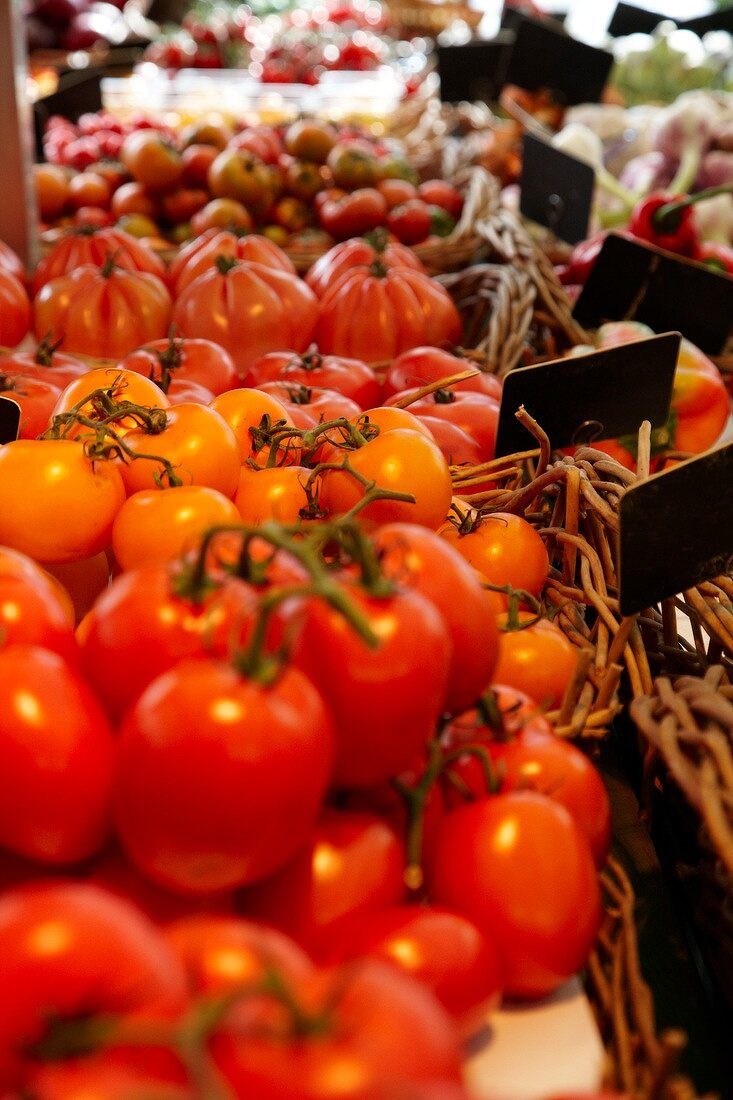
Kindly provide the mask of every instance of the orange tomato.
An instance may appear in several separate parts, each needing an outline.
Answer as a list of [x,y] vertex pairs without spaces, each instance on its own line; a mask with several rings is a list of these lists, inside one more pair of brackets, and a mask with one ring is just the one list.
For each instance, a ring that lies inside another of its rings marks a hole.
[[[224,419],[233,431],[238,441],[242,464],[251,458],[263,465],[267,460],[268,454],[267,450],[254,451],[250,428],[257,428],[264,416],[269,416],[273,424],[282,421],[286,427],[295,427],[294,422],[282,403],[275,397],[259,389],[239,388],[224,392],[216,397],[210,406]],[[286,459],[286,453],[291,462],[298,462],[300,455],[300,448],[294,446],[289,448],[282,448],[279,458]]]
[[[92,369],[69,384],[62,392],[52,412],[52,417],[69,411],[97,389],[111,389],[113,397],[118,401],[129,401],[147,408],[169,408],[171,403],[165,393],[152,381],[134,371],[121,369],[116,367],[101,367]],[[123,435],[137,425],[134,417],[125,417],[112,425],[118,434]],[[81,405],[80,413],[88,417],[94,418],[94,411],[90,401]],[[71,432],[71,437],[77,437],[89,434],[90,430],[81,426]]]
[[[415,503],[386,500],[373,502],[360,512],[360,517],[378,524],[401,521],[420,524],[434,530],[442,523],[450,505],[452,489],[449,466],[437,445],[423,434],[406,429],[397,429],[383,433],[356,451],[347,452],[351,468],[380,488],[413,494]],[[326,511],[337,515],[348,511],[364,498],[364,488],[350,473],[338,471],[325,471],[319,501]]]
[[62,214],[66,207],[69,197],[69,177],[66,171],[59,166],[50,164],[35,164],[33,168],[33,181],[36,199],[41,219],[47,221],[55,218]]
[[[509,513],[496,512],[476,519],[474,529],[462,535],[452,523],[445,523],[440,532],[491,584],[522,589],[538,597],[547,582],[549,560],[544,543],[533,527],[524,519]],[[505,607],[507,597],[502,597]]]
[[123,570],[154,564],[163,564],[185,553],[196,545],[201,535],[207,528],[222,524],[237,524],[240,518],[235,503],[216,490],[200,484],[161,490],[155,489],[138,491],[130,496],[117,514],[112,531],[112,545],[116,558]]
[[247,523],[258,524],[271,520],[287,524],[298,523],[300,510],[307,505],[307,498],[303,487],[311,472],[308,468],[297,466],[273,467],[257,471],[245,466],[241,471],[238,489],[234,501],[242,520]]
[[180,154],[154,129],[143,129],[131,132],[124,140],[120,153],[120,159],[135,180],[152,191],[159,192],[173,189],[180,180],[183,173],[183,165]]
[[118,467],[109,461],[90,461],[79,443],[73,441],[19,440],[0,448],[0,542],[23,552],[42,563],[72,562],[93,556],[110,544],[113,520],[125,500],[124,486]]
[[[125,444],[141,455],[150,455],[167,459],[186,485],[204,485],[217,490],[229,498],[233,497],[237,487],[241,463],[237,437],[225,420],[211,407],[190,403],[182,403],[166,410],[167,424],[163,431],[152,434],[141,428],[131,429],[125,436]],[[164,466],[153,458],[139,457],[121,466],[122,478],[128,495],[143,489],[157,489],[155,476],[164,473]]]
[[[545,618],[532,622],[535,617],[532,613],[519,611],[519,622],[530,624],[520,629],[505,631],[501,633],[498,660],[494,670],[494,682],[511,687],[528,695],[539,705],[554,709],[561,705],[564,693],[575,671],[578,652],[556,624]],[[499,627],[504,628],[507,623],[508,613],[503,613],[496,617]]]

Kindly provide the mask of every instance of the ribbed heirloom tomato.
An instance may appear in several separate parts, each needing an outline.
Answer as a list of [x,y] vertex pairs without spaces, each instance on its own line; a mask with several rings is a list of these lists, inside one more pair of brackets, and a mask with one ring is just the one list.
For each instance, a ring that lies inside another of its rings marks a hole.
[[378,261],[386,268],[405,268],[426,273],[423,264],[411,249],[388,237],[386,233],[376,231],[368,237],[345,241],[335,246],[316,261],[307,274],[306,281],[318,296],[322,297],[333,283],[347,271],[356,268],[366,268]]
[[121,269],[146,272],[156,275],[161,280],[165,278],[165,270],[162,260],[142,242],[125,231],[115,227],[98,228],[83,226],[69,229],[40,261],[33,274],[32,287],[34,295],[50,280],[69,273],[84,265],[91,265],[98,268],[103,267],[110,255],[114,255],[114,262]]
[[210,270],[219,256],[240,261],[252,261],[295,276],[295,267],[285,252],[266,237],[256,234],[239,235],[228,230],[209,229],[181,249],[170,265],[169,276],[175,295],[179,296],[196,278]]

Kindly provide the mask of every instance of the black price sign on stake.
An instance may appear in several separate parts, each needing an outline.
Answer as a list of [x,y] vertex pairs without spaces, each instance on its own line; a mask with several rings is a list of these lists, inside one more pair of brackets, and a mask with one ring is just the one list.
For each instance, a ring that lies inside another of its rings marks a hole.
[[574,244],[586,238],[595,182],[595,171],[590,165],[529,134],[525,134],[523,141],[522,171],[520,181],[520,212],[528,218],[550,229],[562,240]]
[[16,440],[18,437],[21,419],[21,409],[19,404],[14,400],[4,396],[0,396],[0,446]]
[[606,321],[632,319],[645,323],[658,332],[675,328],[709,355],[722,353],[733,324],[733,276],[693,262],[650,245],[611,234],[605,241],[573,310],[573,315],[583,326],[594,327]]
[[471,42],[458,46],[440,46],[437,51],[437,67],[440,80],[440,97],[443,102],[451,103],[464,101],[473,102],[496,102],[504,82],[504,76],[515,35],[504,31],[493,40]]
[[662,13],[619,1],[607,27],[608,34],[614,37],[619,37],[634,33],[642,33],[651,34],[658,25],[667,17]]
[[713,577],[730,571],[733,560],[733,447],[732,443],[648,479],[628,489],[620,501],[619,568],[620,613],[630,615]]
[[561,29],[556,29],[552,25],[521,16],[517,25],[515,41],[506,71],[505,82],[530,90],[549,88],[567,105],[599,101],[613,64],[613,57],[611,53],[575,40]]
[[524,450],[533,445],[531,433],[516,419],[515,413],[522,405],[542,425],[554,449],[636,433],[643,420],[649,420],[653,427],[661,427],[667,422],[680,340],[679,333],[672,332],[624,345],[512,371],[505,377],[500,410],[496,448],[497,457]]

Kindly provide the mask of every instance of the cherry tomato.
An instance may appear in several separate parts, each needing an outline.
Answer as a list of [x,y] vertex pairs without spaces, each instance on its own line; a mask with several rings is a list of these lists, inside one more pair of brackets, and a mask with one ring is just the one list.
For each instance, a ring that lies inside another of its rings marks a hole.
[[343,240],[366,233],[385,224],[387,217],[387,206],[386,201],[379,191],[371,187],[362,187],[337,199],[328,199],[323,203],[318,212],[319,221],[323,229],[337,240]]
[[187,1000],[184,968],[158,930],[131,905],[95,887],[78,883],[26,886],[4,894],[0,900],[0,974],[6,1009],[0,1016],[0,1080],[6,1088],[21,1087],[28,1073],[40,1065],[28,1052],[47,1035],[53,1019],[62,1022],[95,1015],[143,1012],[153,1021],[180,1013]]
[[297,669],[287,668],[273,685],[266,687],[242,678],[233,668],[214,660],[183,661],[149,685],[122,723],[116,798],[116,829],[131,861],[154,882],[184,893],[202,894],[247,884],[270,875],[292,857],[315,820],[333,765],[333,733],[329,715],[317,689]]
[[[210,405],[226,422],[235,434],[238,442],[241,462],[245,465],[250,458],[264,465],[267,461],[269,449],[257,449],[250,430],[258,427],[265,416],[269,417],[271,425],[280,424],[284,427],[294,427],[294,422],[282,403],[273,396],[258,389],[241,387],[219,395]],[[300,455],[300,448],[296,446],[287,449],[284,445],[278,457],[283,461],[297,462]]]
[[[431,737],[444,706],[451,646],[445,624],[436,607],[416,591],[406,590],[378,599],[349,586],[346,592],[369,623],[380,642],[376,649],[370,648],[345,621],[342,615],[318,598],[307,601],[304,621],[294,645],[293,659],[321,690],[335,720],[337,752],[334,779],[337,786],[365,786],[393,776],[409,765]],[[432,673],[426,681],[419,670],[429,667]],[[420,636],[420,653],[415,652],[414,637]]]
[[389,211],[386,221],[387,228],[404,244],[413,245],[421,243],[430,235],[432,223],[429,208],[421,199],[415,198],[402,203]]
[[181,156],[156,130],[136,130],[127,135],[120,150],[120,159],[135,180],[145,186],[152,192],[163,192],[172,190],[180,180],[183,170]]
[[[420,417],[424,416],[445,420],[460,428],[476,441],[479,446],[481,457],[479,461],[490,461],[494,456],[499,413],[499,404],[494,398],[483,393],[467,391],[453,393],[451,389],[436,391],[412,402],[409,407],[413,415]],[[396,396],[387,402],[400,399]]]
[[462,195],[453,186],[442,180],[428,180],[418,186],[418,194],[423,201],[430,205],[436,205],[444,209],[455,218],[458,219],[462,213],[464,202]]
[[492,584],[501,586],[508,585],[521,589],[538,597],[546,584],[549,567],[549,560],[544,543],[533,527],[523,519],[509,513],[494,512],[477,520],[472,530],[463,535],[452,523],[445,524],[440,533],[450,543]]
[[328,955],[333,935],[340,923],[356,912],[374,913],[386,907],[398,904],[404,899],[406,891],[404,880],[405,855],[404,846],[390,826],[375,815],[324,809],[315,826],[294,858],[272,876],[245,890],[241,895],[242,911],[250,917],[276,927],[291,936],[317,959]]
[[109,829],[114,752],[113,733],[92,693],[79,676],[59,655],[35,645],[8,645],[0,651],[0,754],[5,786],[0,812],[0,843],[12,851],[45,864],[67,865],[88,857],[101,847]]
[[387,178],[379,181],[376,187],[386,200],[389,211],[417,197],[417,188],[408,180]]
[[[499,655],[494,674],[497,681],[526,693],[540,705],[554,709],[560,706],[566,689],[572,678],[577,664],[578,652],[559,627],[548,619],[541,618],[534,622],[536,616],[527,612],[519,612],[519,622],[528,624],[516,630],[504,630],[501,635]],[[507,621],[506,612],[498,616],[499,627],[505,626]]]
[[430,876],[430,897],[437,903],[453,907],[470,917],[498,948],[504,969],[506,991],[510,996],[536,998],[550,993],[583,967],[599,929],[602,910],[595,869],[588,844],[563,806],[535,792],[512,792],[463,806],[446,817],[434,854]]

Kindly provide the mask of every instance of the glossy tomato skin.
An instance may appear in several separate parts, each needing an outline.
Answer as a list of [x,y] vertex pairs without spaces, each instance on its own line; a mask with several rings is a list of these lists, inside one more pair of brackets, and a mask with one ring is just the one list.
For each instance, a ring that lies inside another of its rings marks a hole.
[[13,852],[52,865],[67,865],[88,857],[100,848],[109,829],[114,748],[111,728],[92,693],[79,676],[60,656],[38,646],[10,645],[0,650],[0,731],[0,755],[5,791],[0,809],[0,842]]
[[119,471],[112,463],[104,461],[93,463],[86,457],[81,446],[73,441],[19,440],[0,448],[0,543],[17,549],[40,562],[69,562],[89,557],[110,545],[113,521],[124,500],[124,489]]
[[173,320],[184,336],[205,338],[222,345],[231,355],[241,379],[246,380],[252,363],[262,355],[286,344],[303,351],[312,340],[318,313],[315,297],[306,284],[294,274],[255,262],[243,262],[223,274],[214,266],[199,276],[180,292],[174,307]]
[[[295,644],[293,658],[321,690],[334,716],[336,732],[336,757],[334,784],[341,787],[364,786],[392,777],[411,764],[433,734],[438,718],[444,709],[451,647],[447,629],[436,607],[416,591],[400,590],[380,600],[349,586],[347,593],[368,621],[382,644],[373,650],[345,622],[342,615],[319,599],[308,600],[304,622]],[[431,668],[431,677],[426,681],[421,670]],[[419,653],[415,648],[414,637],[420,637]]]
[[232,388],[237,384],[237,374],[231,357],[225,349],[211,341],[200,339],[163,339],[148,343],[124,358],[119,365],[122,369],[133,370],[159,382],[164,366],[171,370],[174,380],[183,379],[199,383],[211,392],[213,396]]
[[198,546],[202,535],[209,527],[238,523],[239,514],[233,502],[216,489],[201,485],[192,485],[163,490],[156,489],[142,490],[129,496],[115,518],[112,533],[112,548],[117,562],[123,570],[151,564],[159,565],[175,559]]
[[[241,462],[238,442],[234,432],[214,408],[200,405],[192,402],[174,406],[166,411],[167,425],[160,433],[152,434],[141,428],[133,428],[125,435],[125,442],[134,452],[166,458],[173,464],[176,473],[187,486],[206,486],[232,498],[236,490]],[[121,475],[128,495],[141,490],[152,490],[156,488],[155,474],[163,474],[163,466],[152,458],[139,457],[121,466]]]
[[255,1096],[260,1100],[297,1096],[299,1100],[334,1100],[338,1097],[366,1100],[418,1090],[423,1081],[460,1081],[460,1056],[457,1032],[440,1004],[417,982],[378,960],[365,960],[358,966],[320,970],[288,986],[297,1002],[305,1004],[318,1019],[327,1014],[331,1026],[313,1041],[288,1035],[288,1020],[269,997],[238,1006],[229,1022],[229,1029],[216,1036],[212,1047],[217,1065],[238,1096]]
[[[359,517],[374,524],[393,522],[412,522],[436,530],[450,508],[452,487],[449,467],[438,445],[430,438],[409,429],[397,429],[383,432],[357,450],[348,453],[349,465],[380,488],[411,494],[415,498],[414,502],[385,499],[371,502],[361,512]],[[364,487],[347,472],[337,470],[325,472],[319,502],[328,512],[339,515],[354,507],[364,497]]]
[[325,808],[298,854],[276,873],[242,892],[240,896],[243,913],[253,919],[275,927],[292,937],[314,958],[321,959],[328,955],[335,930],[355,912],[373,913],[404,900],[406,892],[404,879],[405,859],[404,845],[390,826],[377,816],[356,812],[344,812]]
[[306,276],[306,280],[319,298],[323,296],[330,286],[346,271],[359,268],[367,269],[377,261],[389,268],[402,267],[425,273],[425,267],[413,251],[395,240],[390,240],[386,234],[376,247],[367,239],[361,238],[345,241],[335,246],[317,260]]
[[255,611],[255,595],[249,585],[233,577],[198,600],[177,594],[178,573],[171,567],[147,566],[119,575],[100,597],[89,615],[80,645],[82,666],[85,675],[113,720],[118,721],[152,680],[181,660],[209,654],[226,656],[234,622],[242,628]]
[[190,1088],[131,1065],[122,1064],[113,1054],[97,1054],[83,1059],[51,1063],[35,1071],[27,1084],[29,1093],[36,1100],[77,1100],[81,1097],[92,1096],[97,1100],[128,1100],[135,1096],[144,1097],[148,1100],[196,1100]]
[[473,567],[479,571],[489,583],[500,586],[508,585],[524,590],[538,597],[546,584],[549,567],[549,559],[542,539],[527,521],[510,513],[496,512],[482,518],[468,534],[462,534],[450,523],[441,529],[441,535],[459,551]]
[[160,258],[147,245],[123,230],[115,227],[91,230],[87,227],[68,231],[40,261],[33,274],[32,285],[34,296],[50,280],[69,273],[82,265],[90,264],[100,269],[113,254],[116,265],[127,270],[148,272],[163,280],[165,276],[165,268]]
[[469,916],[497,945],[504,969],[506,994],[520,998],[542,997],[560,986],[584,965],[598,931],[602,911],[599,888],[590,848],[566,809],[544,796],[531,792],[516,792],[469,804],[448,814],[434,852],[429,881],[430,898],[437,903],[447,905]]
[[14,347],[19,344],[30,328],[31,320],[31,307],[28,295],[23,285],[15,276],[5,269],[0,269],[0,344],[6,347]]
[[384,224],[387,217],[387,203],[379,191],[371,187],[363,187],[346,194],[336,199],[327,199],[321,206],[318,213],[320,223],[324,230],[337,240],[345,240],[368,232]]
[[482,462],[490,461],[494,457],[499,413],[499,404],[494,398],[482,393],[467,391],[455,393],[448,391],[438,391],[410,403],[409,409],[417,417],[427,416],[432,419],[443,419],[465,431],[479,446]]
[[241,989],[262,981],[270,970],[275,969],[286,980],[304,977],[312,971],[313,966],[309,958],[295,942],[276,930],[233,916],[195,914],[175,921],[166,927],[165,936],[178,957],[184,962],[192,994],[209,994]]
[[320,313],[315,334],[316,342],[324,353],[346,355],[372,363],[388,360],[410,348],[427,343],[436,345],[458,343],[461,337],[461,318],[447,291],[440,284],[419,272],[405,268],[386,269],[385,275],[375,275],[368,269],[355,268],[347,271],[329,286],[320,301]]
[[0,1015],[0,1081],[8,1089],[19,1085],[37,1064],[26,1052],[46,1034],[48,1019],[56,1017],[63,1021],[94,1014],[144,1013],[158,1019],[177,1014],[186,1006],[187,994],[184,968],[156,928],[131,905],[94,886],[77,883],[28,886],[5,893],[0,900],[0,977],[4,991]]
[[267,382],[281,382],[286,385],[302,385],[334,390],[355,401],[362,410],[380,404],[381,386],[372,368],[362,361],[338,356],[322,356],[317,350],[309,349],[302,356],[295,352],[273,352],[256,361],[252,366],[253,383],[258,386]]
[[[566,689],[572,678],[577,664],[578,652],[555,622],[541,618],[533,623],[535,616],[530,613],[519,612],[519,620],[528,623],[520,630],[502,630],[495,675],[497,680],[526,693],[536,700],[539,706],[554,709],[560,706]],[[506,626],[506,614],[498,616],[499,627]]]
[[[255,388],[243,387],[228,391],[214,399],[211,406],[228,424],[237,438],[241,462],[244,467],[251,458],[264,467],[269,456],[269,449],[256,449],[251,430],[259,427],[264,416],[269,418],[271,425],[278,424],[283,427],[294,427],[293,420],[281,401],[271,394]],[[300,458],[300,446],[289,448],[282,447],[279,452],[279,464],[291,464]]]
[[[472,362],[435,347],[424,346],[410,349],[394,359],[387,369],[384,380],[384,393],[386,397],[444,379],[477,366]],[[450,390],[458,392],[464,391],[485,393],[500,402],[502,387],[500,380],[495,376],[481,370],[476,376],[452,385]]]
[[0,394],[12,399],[21,407],[21,417],[18,438],[25,439],[36,439],[48,426],[50,417],[61,390],[58,386],[45,380],[21,375],[10,376],[0,375]]
[[172,262],[169,271],[169,278],[177,298],[200,275],[211,270],[218,255],[242,261],[252,261],[294,275],[295,267],[284,251],[265,237],[257,234],[238,235],[227,230],[210,228],[182,248]]
[[449,670],[446,709],[453,713],[459,713],[475,702],[490,682],[499,653],[499,636],[492,612],[492,605],[477,575],[464,559],[437,535],[417,525],[396,523],[381,526],[374,537],[383,572],[398,583],[415,589],[435,605],[446,623],[452,644],[452,656]]
[[56,653],[66,661],[76,663],[78,652],[67,607],[59,596],[51,579],[36,567],[30,575],[23,576],[13,575],[4,571],[2,557],[9,552],[3,549],[0,553],[0,637],[3,645],[26,644],[41,646]]
[[330,941],[329,962],[342,962],[362,956],[375,957],[394,965],[427,985],[450,1013],[460,1015],[480,1007],[484,1015],[490,1008],[498,1005],[502,982],[501,964],[491,940],[468,918],[444,908],[433,906],[397,906],[377,912],[361,912],[353,914],[334,930]]
[[202,894],[244,885],[272,873],[294,854],[316,817],[333,767],[333,732],[330,717],[316,688],[296,669],[287,669],[270,688],[243,679],[233,668],[214,660],[184,661],[149,685],[122,723],[115,813],[118,834],[132,862],[152,880],[181,893]]
[[35,351],[18,351],[0,356],[0,374],[13,376],[20,375],[48,382],[62,389],[89,370],[89,365],[81,359],[63,353],[42,341]]
[[301,466],[279,466],[255,470],[243,465],[234,502],[239,517],[244,523],[256,525],[271,520],[286,524],[296,524],[299,520],[301,511],[308,507],[308,498],[304,489],[311,472],[309,468]]
[[68,273],[51,280],[42,287],[34,301],[34,324],[38,340],[50,333],[57,338],[63,336],[66,350],[100,358],[118,359],[147,341],[163,337],[168,329],[171,312],[171,300],[163,281],[150,273],[113,268],[110,272],[88,265],[83,265]]

